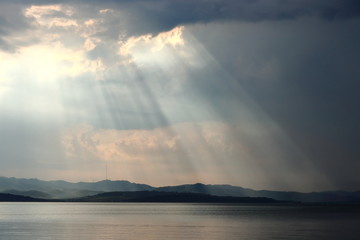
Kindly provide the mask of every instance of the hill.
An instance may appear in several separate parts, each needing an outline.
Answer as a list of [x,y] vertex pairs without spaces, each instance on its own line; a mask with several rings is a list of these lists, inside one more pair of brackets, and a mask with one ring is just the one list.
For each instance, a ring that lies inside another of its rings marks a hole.
[[7,193],[12,193],[26,196],[44,198],[53,199],[74,198],[92,195],[103,192],[118,191],[139,191],[154,190],[155,188],[145,184],[132,183],[128,181],[115,181],[105,180],[97,182],[83,182],[73,183],[60,180],[56,181],[46,181],[35,179],[26,179],[12,178],[0,177],[0,192]]
[[0,202],[43,202],[47,200],[32,198],[30,197],[17,195],[4,193],[0,193]]
[[175,192],[185,192],[198,193],[209,194],[219,196],[254,197],[265,197],[270,198],[281,201],[288,201],[311,202],[360,202],[360,191],[349,192],[345,191],[335,191],[317,192],[305,193],[297,192],[279,191],[257,190],[228,185],[207,185],[198,183],[196,184],[191,184],[174,186],[170,186],[157,188],[158,191]]
[[275,199],[265,198],[236,197],[227,197],[215,196],[206,194],[190,193],[162,192],[156,191],[137,191],[135,192],[111,192],[103,193],[95,195],[72,200],[70,201],[87,202],[178,202],[201,203],[276,203]]
[[283,191],[256,190],[229,185],[206,185],[201,183],[181,185],[176,186],[154,187],[144,184],[133,183],[128,181],[115,181],[105,180],[97,182],[83,182],[73,183],[60,180],[58,181],[46,181],[35,179],[24,179],[0,177],[0,192],[26,196],[35,198],[56,199],[72,199],[95,195],[107,192],[119,192],[152,191],[172,193],[190,193],[203,194],[224,197],[236,197],[269,198],[281,201],[310,202],[341,202],[360,203],[360,191],[348,192],[350,191],[338,191],[316,192],[307,193]]

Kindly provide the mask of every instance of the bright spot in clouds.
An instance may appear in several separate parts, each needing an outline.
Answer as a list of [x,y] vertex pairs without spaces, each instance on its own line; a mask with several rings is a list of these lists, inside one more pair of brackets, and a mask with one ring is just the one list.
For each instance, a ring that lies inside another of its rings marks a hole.
[[4,54],[3,57],[7,60],[1,62],[0,66],[2,70],[2,76],[5,81],[17,80],[23,78],[23,74],[26,73],[27,77],[27,81],[46,86],[47,85],[54,84],[64,78],[72,78],[89,71],[94,71],[94,61],[90,61],[85,58],[83,51],[76,51],[63,47],[58,41],[51,44],[47,44],[35,45],[19,49],[16,54]]

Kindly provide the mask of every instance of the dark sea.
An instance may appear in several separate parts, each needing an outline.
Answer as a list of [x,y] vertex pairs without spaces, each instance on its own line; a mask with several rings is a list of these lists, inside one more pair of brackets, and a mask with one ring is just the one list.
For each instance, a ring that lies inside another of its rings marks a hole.
[[328,240],[360,239],[360,207],[349,206],[264,206],[209,204],[182,204],[176,203],[172,204],[156,203],[0,203],[0,240],[86,240],[97,239],[101,240],[114,239],[162,239],[166,240],[189,239],[203,239],[210,240],[214,239],[231,240],[285,239]]

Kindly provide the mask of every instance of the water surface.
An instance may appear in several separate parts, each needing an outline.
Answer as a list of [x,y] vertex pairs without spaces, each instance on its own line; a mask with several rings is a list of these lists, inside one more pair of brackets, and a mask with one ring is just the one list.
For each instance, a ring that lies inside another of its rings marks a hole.
[[203,239],[209,240],[214,239],[249,239],[253,240],[264,239],[298,239],[317,240],[360,239],[360,207],[310,206],[256,206],[209,204],[119,203],[0,203],[0,239],[9,240],[43,240],[47,239],[56,240],[70,239],[83,240],[99,239],[103,240],[110,239]]

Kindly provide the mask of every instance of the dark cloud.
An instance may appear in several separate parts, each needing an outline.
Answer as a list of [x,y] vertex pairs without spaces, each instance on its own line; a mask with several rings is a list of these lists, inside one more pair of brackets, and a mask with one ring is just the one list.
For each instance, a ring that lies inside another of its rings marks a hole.
[[[85,14],[89,9],[106,8],[121,10],[123,16],[119,16],[118,19],[127,25],[127,35],[139,35],[147,33],[156,33],[172,29],[174,27],[183,24],[189,24],[201,22],[205,23],[214,21],[229,20],[251,21],[252,22],[268,20],[277,20],[292,19],[304,16],[315,16],[331,20],[358,17],[360,14],[360,5],[359,1],[353,0],[317,0],[319,1],[305,0],[294,1],[290,0],[272,0],[274,1],[260,0],[253,1],[245,0],[229,0],[225,1],[213,0],[200,0],[196,1],[188,0],[136,0],[132,1],[126,0],[106,0],[102,1],[88,0],[77,0],[73,1],[63,0],[54,0],[44,1],[40,0],[26,1],[19,0],[14,2],[20,5],[29,6],[33,4],[43,5],[64,3],[75,6],[80,6],[79,11]],[[24,19],[21,15],[19,19]]]
[[264,0],[251,1],[245,0],[230,0],[226,1],[212,0],[202,0],[198,1],[186,0],[158,0],[142,1],[104,1],[105,4],[109,4],[115,8],[124,8],[131,13],[128,16],[128,22],[131,27],[129,30],[131,34],[142,34],[150,32],[154,33],[169,30],[176,26],[183,24],[190,24],[200,22],[204,23],[208,22],[226,20],[255,21],[292,19],[304,16],[316,16],[330,20],[347,18],[358,17],[360,13],[360,3],[355,0],[325,0],[317,1],[305,0],[301,1],[281,0],[270,1]]
[[[20,40],[12,38],[15,36],[19,37],[19,35],[22,35],[26,30],[31,28],[30,21],[24,16],[23,12],[25,5],[21,4],[17,4],[12,2],[10,3],[4,3],[0,2],[0,49],[6,51],[13,51],[19,46],[26,45],[28,44],[27,39]],[[32,38],[30,42],[34,42]]]
[[[223,115],[231,113],[229,109],[238,109],[240,104],[227,106],[223,101],[231,96],[241,95],[244,91],[264,112],[271,119],[282,128],[289,137],[311,160],[313,165],[319,173],[324,173],[336,188],[357,189],[360,178],[356,172],[359,167],[358,159],[360,152],[357,144],[360,133],[360,110],[358,106],[360,99],[358,92],[360,73],[358,66],[360,48],[358,43],[360,39],[359,28],[360,23],[359,19],[349,19],[341,21],[326,21],[319,19],[306,18],[293,21],[234,24],[232,25],[219,24],[217,33],[211,30],[209,25],[206,31],[203,26],[194,26],[191,32],[197,43],[202,45],[206,50],[227,72],[231,73],[234,79],[228,78],[202,78],[195,84],[207,86],[194,88],[209,99],[213,99],[213,105],[219,113]],[[216,93],[221,94],[221,101],[217,100]],[[226,89],[228,94],[220,93]],[[242,102],[242,97],[235,97]],[[216,73],[220,72],[212,68]],[[238,85],[234,85],[234,80]]]
[[[205,23],[215,21],[222,21],[233,20],[254,22],[268,20],[279,20],[292,19],[304,16],[315,16],[331,20],[359,17],[360,11],[360,3],[355,0],[322,0],[318,1],[304,0],[300,1],[282,0],[269,1],[265,0],[250,1],[246,0],[230,0],[226,1],[212,0],[201,0],[197,1],[187,0],[136,0],[132,1],[126,0],[110,0],[98,1],[92,0],[88,1],[80,0],[71,1],[65,0],[51,0],[47,1],[37,0],[28,1],[22,0],[17,0],[10,3],[1,3],[0,18],[0,48],[7,51],[14,50],[19,46],[27,45],[27,42],[14,42],[11,36],[27,29],[31,28],[31,18],[26,18],[23,13],[24,9],[32,5],[66,4],[75,7],[76,11],[73,17],[79,19],[96,16],[99,9],[107,8],[116,10],[121,12],[121,14],[108,15],[104,19],[104,23],[113,26],[96,34],[109,37],[113,39],[149,33],[155,34],[172,29],[176,26],[184,24],[191,24],[200,22]],[[50,17],[60,17],[69,18],[64,13],[55,10]]]

